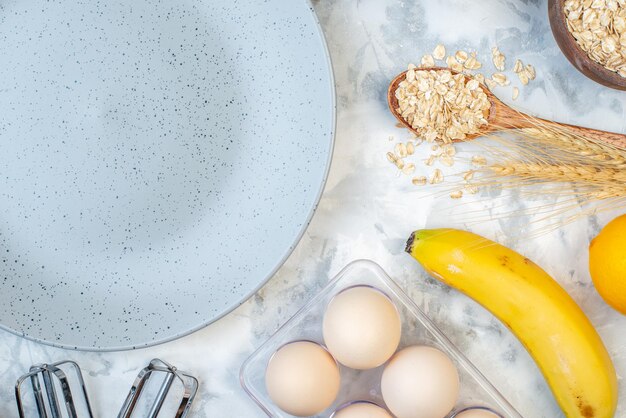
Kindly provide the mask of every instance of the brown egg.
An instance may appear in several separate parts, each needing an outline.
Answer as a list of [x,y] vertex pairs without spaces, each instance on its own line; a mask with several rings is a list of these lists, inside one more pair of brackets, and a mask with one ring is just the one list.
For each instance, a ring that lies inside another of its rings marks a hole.
[[454,418],[501,418],[499,415],[484,408],[480,407],[476,407],[472,408],[468,408],[454,415]]
[[330,418],[393,418],[386,410],[377,405],[370,402],[362,401],[358,401],[338,409]]
[[385,294],[374,288],[367,286],[356,286],[345,290],[337,294],[328,305],[323,321],[323,335],[325,344],[334,357],[342,364],[351,368],[363,370],[378,367],[387,361],[393,354],[397,348],[401,337],[401,321],[397,308]]
[[435,348],[427,346],[410,346],[396,353],[384,369],[381,382],[381,391],[385,402],[390,411],[398,418],[444,418],[453,408],[458,398],[460,385],[458,372],[455,365],[446,354]]
[[323,347],[316,343],[307,341],[298,341],[286,345],[281,348],[272,356],[267,367],[265,377],[266,388],[269,396],[278,407],[289,414],[297,416],[308,416],[315,415],[325,410],[334,402],[340,387],[340,374],[338,366],[333,357]]

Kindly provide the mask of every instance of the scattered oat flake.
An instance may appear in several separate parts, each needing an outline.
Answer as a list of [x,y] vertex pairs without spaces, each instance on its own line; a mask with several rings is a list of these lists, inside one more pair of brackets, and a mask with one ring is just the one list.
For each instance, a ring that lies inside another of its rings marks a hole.
[[450,167],[454,165],[454,160],[451,156],[443,154],[444,155],[441,155],[439,160],[441,163],[442,164],[448,167]]
[[536,77],[536,73],[535,69],[531,64],[527,64],[525,68],[527,74],[529,79],[533,81]]
[[397,158],[395,154],[391,152],[387,152],[386,157],[387,155],[387,158],[390,162],[395,164],[397,160]]
[[424,55],[421,59],[421,66],[424,67],[433,67],[435,66],[435,62],[433,56],[429,54],[428,55]]
[[458,199],[462,198],[463,194],[464,193],[460,190],[455,192],[450,193],[450,198],[454,199]]
[[523,70],[523,64],[521,60],[519,59],[517,59],[514,66],[513,71],[516,73],[518,73]]
[[455,58],[459,63],[463,63],[467,60],[469,56],[467,52],[460,50],[455,53]]
[[471,70],[477,70],[481,68],[482,64],[476,59],[475,54],[472,54],[463,64],[466,69]]
[[492,76],[492,80],[496,83],[501,86],[505,86],[509,84],[510,83],[505,74],[501,73],[494,73]]
[[456,149],[453,145],[449,144],[448,144],[441,147],[441,153],[445,155],[452,156],[454,156],[456,153]]
[[517,87],[513,87],[512,94],[512,99],[515,100],[518,98],[519,94],[519,88]]
[[425,161],[425,165],[430,166],[432,166],[434,163],[437,157],[436,155],[430,155],[428,159],[426,160]]
[[463,174],[463,178],[465,181],[469,181],[473,179],[475,172],[476,171],[470,170]]
[[485,79],[485,83],[489,89],[493,90],[497,85],[497,83],[491,79]]
[[420,177],[415,177],[412,179],[412,183],[417,186],[418,185],[425,185],[427,182],[427,178],[424,176],[418,176]]
[[402,169],[403,174],[409,175],[413,173],[415,170],[415,165],[412,163],[407,163]]
[[408,155],[413,155],[415,150],[415,147],[413,143],[411,142],[407,142],[406,147],[406,151]]
[[486,158],[482,156],[473,156],[471,160],[472,164],[476,166],[483,166],[487,164]]
[[431,185],[432,184],[438,184],[442,182],[443,182],[444,178],[442,171],[439,169],[435,169],[431,176],[429,181]]
[[394,150],[395,154],[399,156],[401,158],[403,158],[407,156],[407,152],[406,145],[403,143],[397,143],[394,148]]
[[433,51],[432,55],[433,55],[434,58],[438,60],[442,60],[445,56],[446,54],[446,50],[444,45],[440,44],[438,44]]
[[504,71],[505,67],[505,61],[506,59],[504,55],[498,48],[497,46],[496,46],[492,48],[492,61],[495,67],[500,71]]
[[493,59],[494,67],[500,71],[504,71],[505,69],[505,59],[503,55],[501,55]]
[[524,70],[521,71],[517,73],[517,74],[520,81],[523,85],[527,85],[529,82],[529,77],[526,71]]
[[463,70],[463,65],[457,61],[455,57],[453,56],[448,56],[446,59],[446,65],[451,69],[454,71],[458,72],[462,72]]
[[405,164],[403,160],[401,159],[397,159],[395,163],[398,169],[402,170],[404,168]]

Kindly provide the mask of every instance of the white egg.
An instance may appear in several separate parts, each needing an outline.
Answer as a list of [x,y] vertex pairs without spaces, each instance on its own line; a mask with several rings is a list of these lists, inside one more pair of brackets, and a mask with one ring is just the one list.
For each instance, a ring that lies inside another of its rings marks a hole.
[[332,418],[393,418],[386,410],[370,402],[360,401],[362,402],[356,402],[341,408],[332,415]]
[[288,344],[279,349],[271,358],[267,367],[265,377],[266,388],[269,396],[278,407],[289,414],[297,416],[309,416],[318,414],[328,408],[334,401],[339,391],[340,385],[340,373],[338,365],[332,356],[321,345],[307,341],[300,341]]
[[356,286],[343,291],[336,295],[328,306],[323,319],[323,334],[325,343],[331,353],[339,362],[348,367],[361,370],[375,368],[386,362],[393,354],[397,348],[401,337],[401,320],[397,308],[385,294],[378,290],[368,286]]
[[479,407],[474,408],[469,408],[460,412],[453,417],[455,418],[501,418],[500,416],[490,411]]
[[427,346],[410,346],[396,353],[384,369],[381,382],[381,389],[384,400],[390,411],[398,418],[443,418],[452,410],[459,396],[459,377],[458,372],[454,364],[447,355],[435,348]]

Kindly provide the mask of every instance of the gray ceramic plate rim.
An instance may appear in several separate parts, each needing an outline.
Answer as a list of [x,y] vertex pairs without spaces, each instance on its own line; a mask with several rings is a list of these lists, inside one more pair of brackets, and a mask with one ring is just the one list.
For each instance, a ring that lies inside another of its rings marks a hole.
[[292,253],[306,231],[314,215],[325,188],[329,173],[335,144],[336,126],[336,92],[332,61],[324,34],[321,25],[310,0],[301,0],[311,14],[325,55],[328,74],[329,88],[331,95],[331,122],[330,126],[331,130],[330,141],[323,177],[310,210],[300,230],[294,240],[268,275],[262,280],[260,284],[238,301],[229,306],[209,320],[195,327],[176,334],[172,336],[148,342],[144,344],[126,345],[110,347],[98,347],[69,345],[61,343],[56,343],[29,335],[15,330],[0,323],[0,329],[4,330],[29,340],[53,347],[81,351],[108,352],[134,350],[154,346],[173,341],[191,334],[221,319],[236,309],[261,289],[276,273]]

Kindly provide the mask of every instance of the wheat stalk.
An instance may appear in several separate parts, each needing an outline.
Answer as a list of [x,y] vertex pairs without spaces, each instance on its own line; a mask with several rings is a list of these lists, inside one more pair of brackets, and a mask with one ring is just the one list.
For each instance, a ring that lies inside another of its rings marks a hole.
[[574,194],[581,195],[597,200],[613,197],[626,196],[626,150],[622,149],[584,137],[564,127],[545,126],[540,120],[530,119],[535,127],[506,132],[506,134],[492,134],[487,136],[492,140],[481,143],[493,162],[482,169],[482,178],[473,184],[478,186],[495,185],[510,187],[544,183],[569,183],[576,187]]
[[498,176],[516,176],[540,181],[551,182],[566,181],[572,183],[579,183],[597,186],[608,187],[612,187],[626,192],[626,188],[624,184],[626,181],[626,171],[621,171],[611,167],[607,167],[602,169],[598,166],[585,164],[581,165],[563,164],[556,163],[552,164],[544,164],[535,162],[515,161],[510,161],[505,164],[493,164],[486,167]]
[[[454,190],[473,188],[489,188],[494,187],[505,190],[517,190],[523,199],[537,197],[559,197],[557,201],[534,206],[525,212],[503,213],[502,218],[533,213],[533,222],[551,222],[544,228],[544,232],[573,221],[581,216],[626,207],[626,150],[582,136],[564,127],[547,126],[540,120],[530,117],[529,121],[534,127],[486,135],[488,140],[478,141],[488,162],[485,166],[473,170],[475,174],[473,180],[460,182],[454,185]],[[493,219],[493,212],[488,217]]]
[[536,163],[518,162],[514,162],[506,165],[494,164],[487,167],[490,170],[497,176],[504,176],[502,177],[515,176],[529,181],[544,182],[567,182],[577,185],[587,186],[589,191],[594,193],[598,199],[604,199],[609,197],[626,196],[626,172],[620,172],[619,170],[608,168],[603,171],[598,171],[597,167],[585,165],[549,164],[550,165]]

